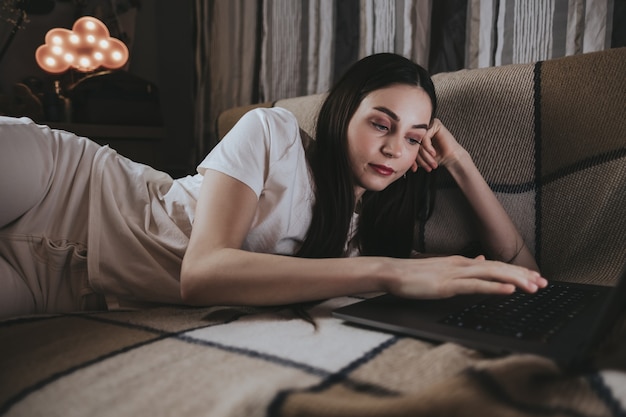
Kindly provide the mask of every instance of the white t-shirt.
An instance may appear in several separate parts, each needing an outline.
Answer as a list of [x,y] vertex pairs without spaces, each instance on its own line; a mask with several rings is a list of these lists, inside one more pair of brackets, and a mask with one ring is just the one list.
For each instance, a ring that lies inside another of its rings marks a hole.
[[106,295],[110,307],[136,305],[138,301],[161,303],[180,303],[180,267],[188,242],[203,174],[209,169],[219,171],[241,181],[254,191],[259,201],[251,229],[243,245],[243,249],[258,252],[293,255],[305,237],[310,222],[313,199],[312,184],[297,121],[291,113],[281,108],[255,109],[244,116],[198,167],[198,174],[176,180],[147,166],[133,162],[106,147],[99,151],[94,161],[92,177],[88,256],[90,282],[95,290]]
[[293,255],[297,250],[303,241],[310,223],[314,198],[312,184],[297,121],[289,111],[279,108],[264,108],[250,111],[241,120],[199,166],[199,172],[204,173],[206,169],[212,169],[226,174],[244,183],[254,191],[259,200],[253,224],[244,242],[243,249],[256,252]]

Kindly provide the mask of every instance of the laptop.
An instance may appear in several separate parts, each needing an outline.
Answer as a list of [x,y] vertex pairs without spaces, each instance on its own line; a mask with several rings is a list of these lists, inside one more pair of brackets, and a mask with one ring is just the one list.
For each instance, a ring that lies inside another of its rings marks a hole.
[[589,364],[593,354],[607,334],[624,308],[626,297],[626,265],[615,287],[551,281],[547,287],[532,294],[517,292],[511,295],[464,295],[438,300],[418,300],[401,298],[388,294],[364,300],[334,310],[332,314],[348,323],[411,336],[434,342],[454,342],[493,355],[500,355],[512,353],[531,353],[551,358],[564,367],[584,366]]

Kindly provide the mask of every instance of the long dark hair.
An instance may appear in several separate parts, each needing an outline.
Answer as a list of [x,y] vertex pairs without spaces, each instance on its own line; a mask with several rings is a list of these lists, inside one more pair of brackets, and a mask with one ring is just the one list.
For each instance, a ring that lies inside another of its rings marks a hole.
[[[348,125],[361,102],[372,91],[396,84],[406,84],[423,88],[430,98],[432,106],[431,121],[435,116],[437,104],[433,82],[425,69],[408,59],[396,54],[382,53],[366,57],[354,64],[334,86],[321,107],[316,126],[316,140],[308,157],[315,185],[315,200],[311,225],[297,256],[312,258],[345,257],[345,247],[355,206],[354,181],[347,153],[347,135]],[[366,191],[362,198],[358,229],[355,238],[361,254],[398,257],[409,257],[413,246],[414,233],[420,213],[424,214],[426,208],[422,204],[428,181],[424,170],[418,170],[416,174],[409,170],[404,179],[397,180],[385,189],[378,192]]]

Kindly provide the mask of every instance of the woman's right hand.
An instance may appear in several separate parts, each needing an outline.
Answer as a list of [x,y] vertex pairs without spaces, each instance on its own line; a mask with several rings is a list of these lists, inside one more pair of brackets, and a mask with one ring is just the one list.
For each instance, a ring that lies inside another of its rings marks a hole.
[[434,118],[428,130],[422,139],[421,145],[416,160],[417,165],[429,172],[441,166],[447,166],[463,156],[467,152],[457,141],[452,134],[443,124],[439,119]]
[[387,281],[386,291],[398,296],[408,298],[434,299],[451,297],[456,295],[477,293],[510,295],[518,288],[526,292],[533,293],[547,285],[547,280],[537,272],[526,268],[497,261],[486,260],[483,255],[473,259],[460,256],[443,257],[423,258],[418,260],[412,259],[393,259],[391,269],[393,277]]

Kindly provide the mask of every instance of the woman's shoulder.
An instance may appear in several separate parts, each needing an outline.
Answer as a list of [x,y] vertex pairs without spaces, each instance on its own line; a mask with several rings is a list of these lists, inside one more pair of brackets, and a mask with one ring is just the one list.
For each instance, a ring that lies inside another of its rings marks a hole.
[[238,180],[247,185],[259,195],[265,186],[264,181],[271,175],[270,171],[277,172],[283,168],[296,166],[304,160],[304,151],[297,121],[293,113],[281,108],[258,108],[250,111],[243,116],[205,158],[198,167],[198,173],[203,174],[209,169],[221,172]]
[[302,142],[296,117],[289,111],[282,108],[275,107],[271,108],[260,108],[254,109],[244,114],[234,126],[206,157],[198,168],[206,168],[217,164],[231,163],[247,160],[249,165],[251,160],[265,160],[271,163],[290,155],[298,155],[302,146]]
[[247,112],[244,117],[255,113],[258,117],[262,117],[279,121],[288,122],[292,122],[297,123],[295,115],[290,111],[284,108],[280,107],[257,107]]
[[299,130],[298,122],[294,114],[288,110],[280,107],[258,107],[243,115],[240,121],[244,123],[249,121],[253,121],[249,119],[256,119],[257,122],[260,122],[269,129],[274,131],[279,130],[284,130],[285,132],[294,133]]
[[236,141],[241,141],[257,143],[259,137],[259,133],[262,133],[263,141],[267,150],[272,152],[276,158],[276,152],[281,153],[281,149],[285,151],[290,148],[297,147],[302,147],[302,141],[298,122],[294,114],[286,109],[278,107],[272,107],[270,108],[256,108],[246,113],[222,141],[228,141],[230,136],[237,136]]

